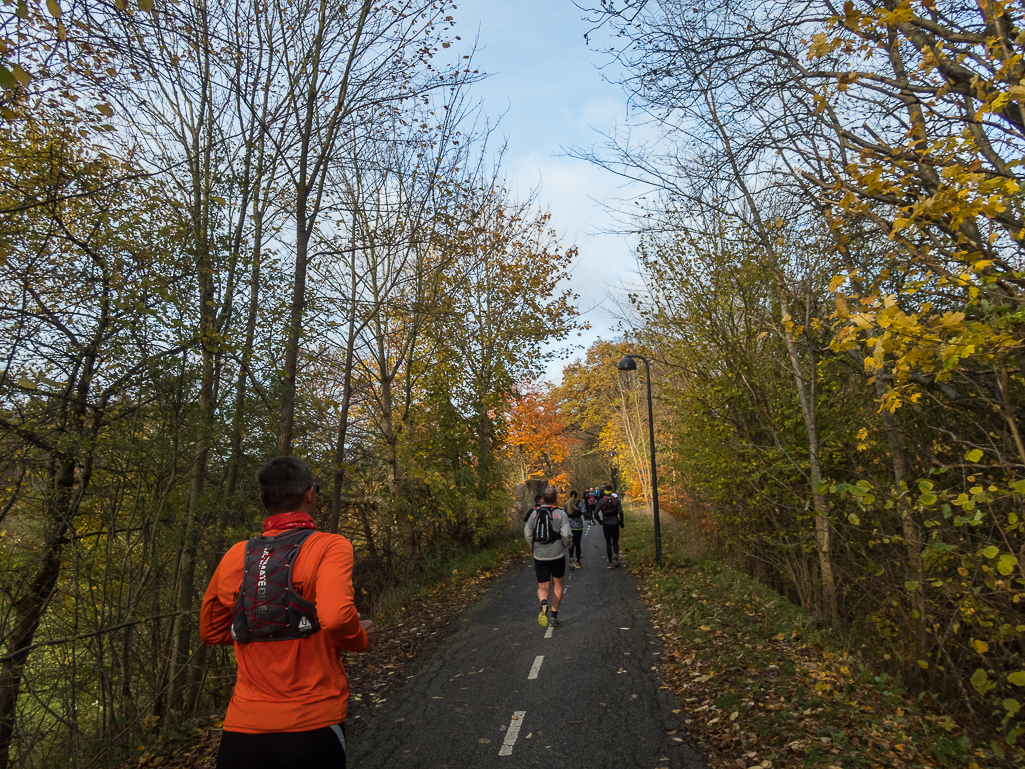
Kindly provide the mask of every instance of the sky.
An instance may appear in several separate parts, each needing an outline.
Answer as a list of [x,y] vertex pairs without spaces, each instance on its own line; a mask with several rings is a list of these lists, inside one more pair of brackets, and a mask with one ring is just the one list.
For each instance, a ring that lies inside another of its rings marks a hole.
[[[621,182],[613,174],[585,161],[566,156],[570,147],[589,148],[604,141],[599,133],[627,122],[627,99],[621,87],[607,79],[612,73],[599,70],[607,59],[583,38],[592,27],[570,0],[456,0],[455,31],[466,43],[478,42],[475,65],[490,76],[474,86],[474,93],[483,100],[486,114],[493,118],[503,115],[497,131],[508,143],[503,165],[510,189],[522,199],[539,186],[538,205],[551,211],[551,223],[564,245],[576,245],[581,253],[574,266],[570,286],[581,297],[577,304],[592,328],[570,342],[576,346],[569,359],[581,358],[591,341],[617,337],[616,309],[606,295],[625,282],[631,282],[636,263],[629,237],[601,233],[615,225],[604,204],[624,196]],[[546,377],[558,382],[565,359],[551,363]]]

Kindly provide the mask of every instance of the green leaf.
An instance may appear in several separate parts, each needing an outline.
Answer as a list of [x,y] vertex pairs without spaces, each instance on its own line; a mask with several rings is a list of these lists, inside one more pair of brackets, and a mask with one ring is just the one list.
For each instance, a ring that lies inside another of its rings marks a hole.
[[154,0],[138,0],[138,7],[143,11],[152,12],[154,8]]
[[11,71],[1,64],[0,65],[0,87],[6,90],[11,90],[17,87],[17,82]]
[[919,499],[921,503],[926,506],[930,506],[934,504],[937,500],[936,495],[931,493],[923,493]]
[[1011,488],[1016,492],[1020,494],[1025,494],[1025,480],[1018,480],[1010,483]]
[[46,0],[46,5],[49,12],[53,18],[60,19],[62,15],[62,10],[58,0]]
[[979,461],[983,457],[983,453],[980,449],[975,449],[970,451],[965,454],[965,458],[969,461],[974,463]]
[[860,524],[860,519],[856,514],[852,513],[848,517],[848,519],[851,524],[856,526]]
[[1003,706],[1010,716],[1012,716],[1019,712],[1021,708],[1019,703],[1017,700],[1008,698],[1002,701]]
[[1015,570],[1017,566],[1017,559],[1012,554],[1005,554],[1000,556],[997,564],[997,568],[1000,573],[1005,576],[1011,575]]
[[985,670],[980,668],[975,671],[970,680],[970,681],[974,688],[978,691],[980,695],[984,695],[996,685],[993,682],[989,681],[988,676]]
[[931,492],[935,486],[932,482],[925,480],[921,480],[918,484],[919,490],[924,493]]
[[110,118],[114,116],[114,111],[110,105],[105,103],[101,103],[97,105],[97,110],[106,117]]
[[15,15],[22,19],[28,19],[28,11],[27,4],[26,0],[18,0]]
[[920,582],[916,581],[906,581],[904,584],[905,588],[910,591],[918,590]]
[[23,376],[18,381],[19,386],[24,388],[33,390],[37,389],[37,384],[33,381]]
[[1021,687],[1025,686],[1025,671],[1018,671],[1007,675],[1008,681],[1014,685]]
[[991,545],[983,550],[982,553],[983,556],[990,559],[997,557],[999,553],[999,549],[996,547]]

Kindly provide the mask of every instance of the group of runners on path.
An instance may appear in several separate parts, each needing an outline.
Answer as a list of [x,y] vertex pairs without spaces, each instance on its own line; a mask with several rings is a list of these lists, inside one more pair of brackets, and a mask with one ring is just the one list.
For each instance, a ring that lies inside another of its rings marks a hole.
[[[371,649],[375,636],[374,623],[361,619],[355,604],[352,576],[354,558],[352,545],[344,536],[318,531],[314,520],[320,489],[308,465],[293,456],[271,458],[256,474],[260,501],[267,511],[262,535],[234,545],[219,562],[203,598],[200,617],[200,639],[208,645],[233,645],[238,669],[234,691],[225,716],[216,769],[278,769],[285,767],[346,769],[345,723],[349,691],[345,670],[340,657],[342,651],[361,652]],[[585,522],[602,524],[610,569],[620,565],[619,530],[624,526],[622,508],[611,487],[587,490],[581,499],[574,490],[562,508],[557,507],[557,490],[549,485],[526,516],[524,534],[532,551],[541,607],[538,622],[556,627],[568,552],[570,568],[581,568],[580,544]]]
[[538,586],[537,593],[541,605],[537,620],[541,626],[557,627],[567,563],[570,569],[581,568],[581,542],[585,519],[592,525],[601,525],[606,544],[606,551],[609,570],[622,564],[619,549],[619,532],[625,525],[622,504],[610,485],[601,488],[585,490],[583,499],[578,497],[577,491],[571,491],[568,499],[561,508],[557,506],[558,494],[556,487],[548,486],[541,495],[535,498],[533,509],[528,511],[525,517],[524,536],[531,549]]

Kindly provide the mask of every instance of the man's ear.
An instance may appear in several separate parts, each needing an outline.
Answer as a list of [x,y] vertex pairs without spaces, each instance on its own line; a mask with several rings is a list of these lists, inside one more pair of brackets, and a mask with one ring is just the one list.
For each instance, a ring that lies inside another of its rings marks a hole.
[[312,505],[315,503],[315,499],[316,493],[315,486],[311,486],[303,495],[303,501],[305,504]]

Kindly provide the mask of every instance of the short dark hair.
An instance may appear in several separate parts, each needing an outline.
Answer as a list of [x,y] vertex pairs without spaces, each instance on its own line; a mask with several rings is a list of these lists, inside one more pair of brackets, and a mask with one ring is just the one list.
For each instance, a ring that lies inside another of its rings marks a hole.
[[260,501],[271,514],[296,510],[302,502],[304,494],[315,485],[313,473],[305,462],[292,456],[279,456],[268,461],[257,471],[256,478],[260,492]]
[[542,495],[535,495],[534,500],[535,504],[541,503],[542,499]]
[[610,483],[606,483],[604,487],[605,491],[611,492],[614,490],[613,485]]
[[552,486],[549,486],[545,488],[543,495],[543,500],[545,503],[552,504],[557,502],[557,492],[556,488]]
[[574,490],[570,492],[570,497],[577,497],[578,495],[576,490]]

